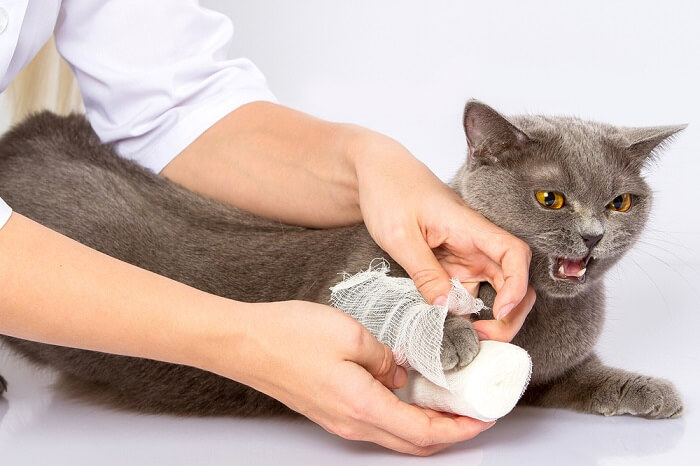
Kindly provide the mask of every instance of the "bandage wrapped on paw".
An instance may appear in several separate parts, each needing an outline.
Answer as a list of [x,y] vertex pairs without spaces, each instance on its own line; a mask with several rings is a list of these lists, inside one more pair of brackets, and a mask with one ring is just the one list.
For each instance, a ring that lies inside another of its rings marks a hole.
[[479,312],[484,306],[480,299],[471,296],[456,278],[452,280],[452,287],[446,306],[430,305],[423,299],[411,279],[388,276],[389,268],[385,260],[372,261],[368,270],[351,276],[345,273],[342,281],[331,288],[331,304],[359,321],[381,342],[390,347],[398,364],[410,369],[408,383],[395,392],[401,399],[419,406],[467,416],[486,421],[497,419],[511,411],[527,387],[532,367],[529,355],[520,347],[507,343],[492,341],[481,341],[479,352],[472,362],[463,368],[443,371],[441,361],[441,350],[445,320],[448,313],[468,316]]

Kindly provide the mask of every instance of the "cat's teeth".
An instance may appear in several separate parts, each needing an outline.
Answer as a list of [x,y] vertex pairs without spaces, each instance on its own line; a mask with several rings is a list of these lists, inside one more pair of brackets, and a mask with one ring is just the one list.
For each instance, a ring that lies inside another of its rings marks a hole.
[[563,266],[563,264],[559,266],[558,272],[561,276],[565,276],[564,264]]
[[579,278],[583,276],[586,272],[586,268],[583,268],[577,272],[576,276]]

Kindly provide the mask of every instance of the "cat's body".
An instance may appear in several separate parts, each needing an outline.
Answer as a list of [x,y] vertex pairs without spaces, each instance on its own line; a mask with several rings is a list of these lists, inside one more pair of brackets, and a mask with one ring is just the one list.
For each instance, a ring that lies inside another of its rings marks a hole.
[[[0,143],[0,195],[18,212],[102,252],[214,294],[251,302],[297,299],[328,303],[329,287],[340,279],[338,273],[364,270],[375,257],[388,257],[372,240],[363,225],[327,230],[311,230],[268,221],[198,196],[115,156],[109,148],[101,145],[82,116],[63,118],[41,113],[7,135]],[[512,216],[518,205],[495,207],[487,195],[488,189],[515,191],[512,182],[522,187],[522,180],[488,179],[490,170],[508,171],[508,156],[490,164],[492,138],[481,139],[483,126],[469,139],[473,155],[452,184],[467,202],[493,221],[526,240],[534,250],[530,279],[539,296],[536,304],[514,342],[530,352],[534,364],[531,384],[524,400],[532,404],[563,407],[606,414],[628,413],[650,417],[672,417],[683,409],[674,388],[666,382],[602,366],[592,352],[603,323],[604,299],[602,279],[587,284],[547,282],[547,255],[542,256],[541,237]],[[197,369],[153,361],[58,347],[2,337],[10,346],[32,360],[59,369],[74,389],[119,406],[148,413],[263,415],[290,412],[282,404],[246,386]],[[447,326],[443,363],[447,367],[467,364],[478,342],[469,322],[463,319]],[[514,151],[505,125],[493,122],[488,107],[476,104],[473,117],[490,123],[494,135],[507,142],[499,145],[500,155]],[[608,261],[591,253],[602,272],[620,255],[611,253]],[[495,292],[484,284],[479,295],[490,305]],[[470,338],[453,345],[449,337],[457,332],[469,332]],[[646,207],[636,229],[628,235],[634,240],[646,216]],[[567,248],[572,258],[582,255],[579,245]],[[404,274],[398,265],[390,261],[393,275]],[[473,190],[484,182],[494,186]],[[538,189],[562,189],[555,186],[542,186]],[[530,127],[530,135],[537,135],[537,128]],[[555,158],[542,163],[556,164]]]

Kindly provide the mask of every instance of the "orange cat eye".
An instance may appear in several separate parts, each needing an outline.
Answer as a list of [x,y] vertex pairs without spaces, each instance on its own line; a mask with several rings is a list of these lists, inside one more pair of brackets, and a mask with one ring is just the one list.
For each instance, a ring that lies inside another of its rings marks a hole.
[[631,206],[631,195],[627,193],[618,196],[613,199],[608,205],[608,209],[619,212],[624,212],[628,210]]
[[563,206],[564,200],[564,195],[558,192],[544,191],[539,191],[536,193],[536,197],[539,203],[545,207],[552,209],[559,209]]

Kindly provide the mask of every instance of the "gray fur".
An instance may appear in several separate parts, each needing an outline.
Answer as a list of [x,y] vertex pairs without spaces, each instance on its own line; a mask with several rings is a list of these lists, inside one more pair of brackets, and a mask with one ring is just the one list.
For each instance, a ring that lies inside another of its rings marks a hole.
[[[538,295],[537,303],[514,342],[530,352],[534,364],[533,379],[523,402],[607,414],[631,414],[657,418],[678,416],[682,410],[680,398],[670,383],[603,366],[592,352],[604,318],[603,273],[629,249],[644,227],[650,204],[650,192],[639,173],[650,153],[681,127],[626,129],[568,118],[516,117],[508,120],[490,108],[472,100],[464,111],[470,156],[451,185],[476,210],[529,243],[534,254],[529,278]],[[214,294],[251,302],[297,299],[328,303],[329,290],[341,271],[353,273],[366,268],[372,258],[386,256],[371,239],[363,225],[326,230],[303,229],[263,219],[197,195],[115,156],[111,148],[101,145],[82,116],[59,117],[46,113],[35,116],[5,135],[0,144],[0,195],[18,212],[102,252]],[[224,414],[250,416],[290,413],[284,405],[246,386],[194,368],[49,345],[2,337],[10,346],[34,362],[58,368],[73,391],[111,405],[140,411],[196,415]],[[445,368],[462,367],[475,357],[479,342],[469,320],[450,318],[446,324],[442,361]],[[549,256],[581,257],[588,252],[581,235],[603,234],[593,249],[585,284],[553,279]],[[533,198],[536,190],[554,190],[566,193],[568,204],[558,212],[545,209]],[[635,205],[626,213],[606,212],[605,205],[623,191],[635,194]],[[484,284],[479,295],[489,304],[493,303],[494,289]],[[392,260],[393,275],[406,275]]]
[[469,364],[479,352],[479,339],[476,331],[469,320],[459,316],[448,316],[445,322],[443,334],[443,339],[441,351],[441,362],[444,370],[449,370],[457,368],[461,368]]

